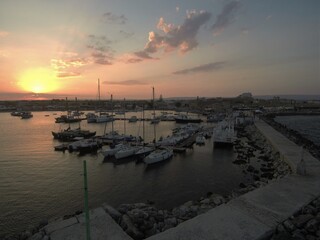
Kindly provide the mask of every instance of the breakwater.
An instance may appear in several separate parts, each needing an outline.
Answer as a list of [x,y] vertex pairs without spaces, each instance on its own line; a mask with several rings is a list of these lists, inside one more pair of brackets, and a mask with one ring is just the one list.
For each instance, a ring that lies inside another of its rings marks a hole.
[[[268,114],[264,116],[263,115],[262,119],[275,129],[284,135],[289,139],[298,145],[303,147],[307,149],[314,157],[320,160],[320,147],[312,141],[308,139],[297,131],[289,128],[283,124],[279,123],[280,122],[275,121],[275,117],[278,116],[286,116],[288,115]],[[318,114],[312,114],[315,115],[320,115]],[[292,116],[294,115],[289,115]]]

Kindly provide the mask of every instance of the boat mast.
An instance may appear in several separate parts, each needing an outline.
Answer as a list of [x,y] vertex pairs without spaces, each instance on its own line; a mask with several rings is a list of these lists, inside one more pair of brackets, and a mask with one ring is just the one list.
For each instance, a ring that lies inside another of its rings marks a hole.
[[143,102],[142,109],[142,114],[143,128],[143,143],[145,143],[145,123],[144,108],[144,104]]
[[[155,104],[154,95],[155,95],[154,91],[154,87],[152,87],[153,91],[153,103],[152,101],[153,105],[153,119],[155,119]],[[154,143],[156,149],[156,138],[157,140],[156,135],[156,124],[152,124],[154,125]]]
[[125,100],[126,100],[124,97],[124,136],[126,133],[126,124],[125,111],[126,113],[125,108]]
[[112,134],[114,131],[114,123],[113,119],[114,121],[113,116],[113,94],[111,94],[111,116],[112,120],[111,118],[112,128]]
[[98,79],[98,98],[100,104],[100,79]]

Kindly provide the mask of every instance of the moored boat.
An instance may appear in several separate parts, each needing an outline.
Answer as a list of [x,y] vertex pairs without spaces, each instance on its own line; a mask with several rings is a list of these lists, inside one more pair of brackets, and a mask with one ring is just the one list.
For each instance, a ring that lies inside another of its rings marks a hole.
[[199,118],[195,118],[185,114],[181,114],[175,117],[176,124],[177,123],[184,123],[182,124],[191,123],[200,123],[203,121]]
[[87,130],[83,130],[79,128],[75,129],[72,129],[68,128],[68,129],[60,131],[61,132],[53,132],[52,130],[52,134],[55,139],[58,139],[64,141],[73,141],[76,137],[89,138],[95,136],[96,132],[94,132]]
[[21,119],[28,119],[33,117],[33,114],[30,112],[23,112],[21,115]]
[[173,150],[168,148],[163,148],[165,149],[158,149],[152,152],[143,159],[144,163],[148,164],[152,164],[160,162],[168,159],[172,157],[173,155]]
[[213,142],[215,147],[222,146],[233,146],[235,139],[234,125],[233,121],[229,120],[225,120],[221,122],[214,128],[213,133]]

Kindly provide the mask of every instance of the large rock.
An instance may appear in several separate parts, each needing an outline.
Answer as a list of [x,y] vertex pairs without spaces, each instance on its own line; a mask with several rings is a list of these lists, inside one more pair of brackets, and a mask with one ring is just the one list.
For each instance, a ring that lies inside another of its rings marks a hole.
[[128,235],[135,239],[142,239],[144,238],[144,234],[138,230],[132,222],[129,216],[125,214],[122,216],[121,225],[121,226],[125,231]]
[[122,204],[118,206],[117,210],[122,214],[124,214],[128,211],[132,210],[134,207],[132,204]]
[[105,203],[102,206],[105,211],[117,222],[119,222],[121,218],[121,216],[122,216],[120,212],[111,206]]
[[39,232],[35,234],[30,238],[27,240],[42,240],[43,236],[43,234]]
[[285,220],[283,224],[287,231],[292,232],[294,229],[295,231],[295,226],[294,225],[290,220]]
[[219,205],[225,203],[225,200],[223,196],[216,194],[214,194],[210,196],[210,201],[214,203],[215,205]]
[[310,214],[303,214],[305,215],[300,215],[295,218],[292,220],[293,224],[299,228],[303,227],[307,222],[313,218],[314,217]]

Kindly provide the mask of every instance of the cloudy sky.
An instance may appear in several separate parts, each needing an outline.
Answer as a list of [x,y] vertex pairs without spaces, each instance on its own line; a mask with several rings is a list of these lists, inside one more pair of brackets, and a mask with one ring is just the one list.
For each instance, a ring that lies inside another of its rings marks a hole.
[[161,94],[165,97],[188,96],[214,97],[223,96],[235,96],[243,92],[251,92],[255,95],[278,94],[320,94],[320,0],[238,0],[113,0],[0,0],[0,99],[22,96],[26,93],[45,93],[62,96],[76,96],[80,98],[97,98],[97,80],[101,81],[101,96],[106,99],[112,93],[115,98],[150,98],[154,85],[157,95]]

